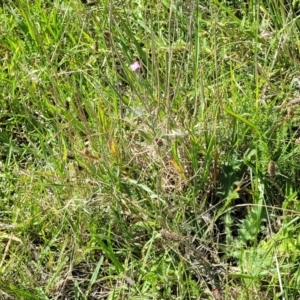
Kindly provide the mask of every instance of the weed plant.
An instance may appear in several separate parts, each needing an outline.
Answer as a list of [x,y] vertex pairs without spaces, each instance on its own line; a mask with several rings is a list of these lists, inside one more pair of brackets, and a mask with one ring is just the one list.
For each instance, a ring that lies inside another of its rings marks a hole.
[[169,0],[159,1],[89,1],[67,0],[41,1],[1,1],[0,12],[0,96],[0,299],[106,299],[110,300],[165,299],[299,299],[300,276],[299,255],[300,245],[299,158],[300,132],[299,128],[300,58],[298,1],[216,1]]

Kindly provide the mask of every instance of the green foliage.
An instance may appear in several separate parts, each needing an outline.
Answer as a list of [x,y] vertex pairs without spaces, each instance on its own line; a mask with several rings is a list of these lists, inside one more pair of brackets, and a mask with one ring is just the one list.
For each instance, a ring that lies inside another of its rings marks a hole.
[[[299,140],[299,26],[297,2],[267,1],[152,1],[112,2],[74,1],[19,1],[1,3],[0,26],[1,30],[0,115],[0,295],[6,299],[218,299],[295,299],[299,298]],[[137,71],[132,71],[129,65],[138,60],[141,66]]]

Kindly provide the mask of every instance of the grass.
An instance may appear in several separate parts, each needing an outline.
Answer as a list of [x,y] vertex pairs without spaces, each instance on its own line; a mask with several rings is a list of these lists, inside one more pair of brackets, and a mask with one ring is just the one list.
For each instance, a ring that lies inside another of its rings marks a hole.
[[[266,299],[299,299],[299,260],[299,112],[297,100],[299,96],[299,21],[297,15],[297,3],[283,5],[281,1],[179,1],[104,1],[95,3],[86,1],[6,1],[1,7],[0,138],[0,291],[1,299]],[[142,67],[133,73],[129,66],[138,59]]]

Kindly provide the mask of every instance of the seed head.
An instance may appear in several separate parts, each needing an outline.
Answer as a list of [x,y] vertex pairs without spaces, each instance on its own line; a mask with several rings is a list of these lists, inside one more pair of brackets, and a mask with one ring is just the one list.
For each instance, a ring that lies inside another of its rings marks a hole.
[[270,160],[268,166],[268,174],[272,177],[274,177],[276,174],[276,166],[274,161]]

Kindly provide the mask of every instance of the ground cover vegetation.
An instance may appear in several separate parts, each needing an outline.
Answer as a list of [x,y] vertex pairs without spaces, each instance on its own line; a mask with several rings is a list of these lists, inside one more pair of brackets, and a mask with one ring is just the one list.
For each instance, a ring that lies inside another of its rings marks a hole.
[[298,1],[191,1],[174,0],[152,1],[137,0],[123,1],[33,1],[1,1],[0,16],[0,253],[0,299],[294,299],[299,299],[300,275],[299,260],[300,238],[299,172],[300,168],[299,145],[300,53]]

